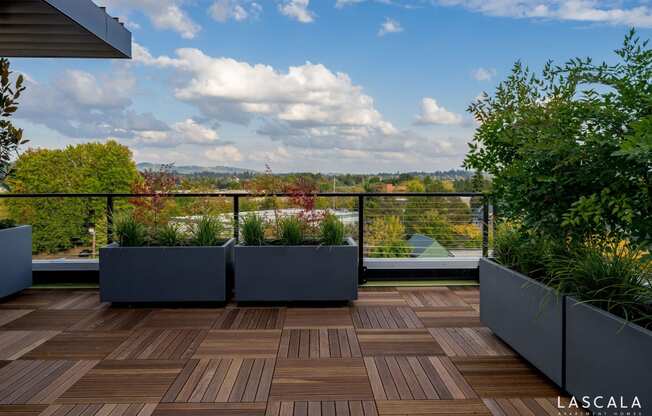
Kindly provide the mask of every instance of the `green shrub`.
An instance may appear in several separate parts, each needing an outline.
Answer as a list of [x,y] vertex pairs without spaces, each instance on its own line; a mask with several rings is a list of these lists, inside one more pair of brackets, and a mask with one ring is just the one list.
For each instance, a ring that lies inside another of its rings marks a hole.
[[279,239],[282,245],[300,245],[304,243],[305,239],[304,231],[305,229],[305,224],[297,217],[290,216],[279,220]]
[[178,226],[174,224],[164,224],[166,225],[159,226],[156,233],[155,240],[156,245],[161,246],[173,247],[176,246],[183,246],[186,242],[184,236],[181,232]]
[[222,244],[224,239],[222,237],[224,230],[224,224],[218,219],[212,218],[204,215],[193,228],[192,237],[192,244],[198,246],[218,246]]
[[344,224],[333,214],[328,214],[322,221],[320,225],[320,242],[324,245],[342,245],[344,240],[345,230]]
[[263,219],[257,215],[253,214],[251,215],[247,215],[243,220],[241,228],[241,232],[244,245],[253,246],[259,246],[264,244],[265,240],[265,223]]
[[0,230],[14,227],[17,225],[15,221],[10,219],[0,219]]
[[593,242],[573,248],[569,255],[552,258],[550,265],[554,285],[559,291],[600,308],[646,328],[652,328],[652,265],[649,259],[642,253],[617,242]]
[[130,215],[127,215],[116,218],[114,225],[115,235],[120,246],[127,247],[138,247],[146,245],[148,241],[146,227]]

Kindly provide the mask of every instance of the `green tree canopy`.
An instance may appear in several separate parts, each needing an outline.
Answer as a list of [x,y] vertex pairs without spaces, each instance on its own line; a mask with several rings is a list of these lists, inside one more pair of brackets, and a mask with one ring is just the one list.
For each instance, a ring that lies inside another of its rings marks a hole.
[[[103,143],[87,143],[55,150],[47,149],[29,150],[22,154],[16,162],[14,172],[9,181],[13,193],[129,193],[138,174],[129,149],[113,141]],[[102,199],[56,198],[23,198],[7,200],[7,206],[11,217],[20,223],[33,225],[33,248],[35,252],[55,252],[73,247],[75,243],[82,243],[88,239],[87,227],[102,224],[105,220],[106,201]]]
[[647,42],[641,41],[633,30],[626,36],[623,47],[616,51],[616,64],[596,64],[590,59],[573,59],[561,66],[546,63],[541,75],[536,74],[521,63],[516,63],[510,76],[498,86],[493,96],[485,95],[470,106],[469,110],[481,125],[477,130],[464,166],[493,175],[493,191],[502,216],[521,221],[526,226],[536,228],[551,234],[582,238],[594,234],[617,233],[638,241],[648,240],[652,234],[652,166],[650,159],[652,133],[652,51]]

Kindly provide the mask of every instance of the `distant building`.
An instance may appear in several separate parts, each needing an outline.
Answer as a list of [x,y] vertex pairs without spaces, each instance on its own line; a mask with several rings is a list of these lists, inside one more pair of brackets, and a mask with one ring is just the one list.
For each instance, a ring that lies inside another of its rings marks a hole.
[[453,255],[443,246],[436,240],[421,234],[415,234],[407,241],[412,250],[410,256],[410,257],[419,258],[446,257],[452,257]]

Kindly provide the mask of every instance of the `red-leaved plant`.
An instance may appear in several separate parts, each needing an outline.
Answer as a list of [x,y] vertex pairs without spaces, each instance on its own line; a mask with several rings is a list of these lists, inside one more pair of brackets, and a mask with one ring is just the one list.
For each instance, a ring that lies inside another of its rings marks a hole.
[[132,193],[139,194],[155,194],[151,197],[131,198],[130,202],[135,208],[134,217],[141,221],[147,223],[156,227],[160,220],[161,214],[166,206],[169,198],[161,196],[171,192],[176,188],[177,178],[173,171],[173,164],[163,165],[156,171],[150,169],[140,173],[140,178],[132,186]]

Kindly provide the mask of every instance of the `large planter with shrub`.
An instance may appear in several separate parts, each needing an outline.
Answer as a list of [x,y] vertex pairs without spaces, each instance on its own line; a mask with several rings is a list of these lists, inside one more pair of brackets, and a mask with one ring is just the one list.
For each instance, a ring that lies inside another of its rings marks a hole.
[[343,245],[315,245],[293,246],[273,245],[251,246],[239,245],[235,247],[235,300],[240,301],[348,301],[357,299],[358,275],[358,246],[352,239],[348,238]]
[[524,275],[509,269],[487,259],[481,259],[479,272],[480,280],[480,320],[499,337],[559,386],[562,386],[563,378],[562,356],[563,346],[563,299],[552,289]]
[[230,239],[220,246],[202,247],[191,246],[173,247],[121,247],[116,243],[100,249],[100,296],[102,302],[131,303],[154,302],[223,302],[227,300],[229,278],[233,269],[233,250],[236,239]]
[[638,397],[643,409],[651,409],[652,405],[652,332],[596,307],[578,301],[571,297],[566,297],[566,390],[576,397],[588,396],[592,399],[598,396],[605,396],[605,406],[610,396],[614,396],[619,405],[621,395],[625,404],[631,405],[634,397]]
[[31,226],[17,226],[9,228],[0,229],[0,298],[5,297],[18,292],[31,286],[32,284],[32,230]]

